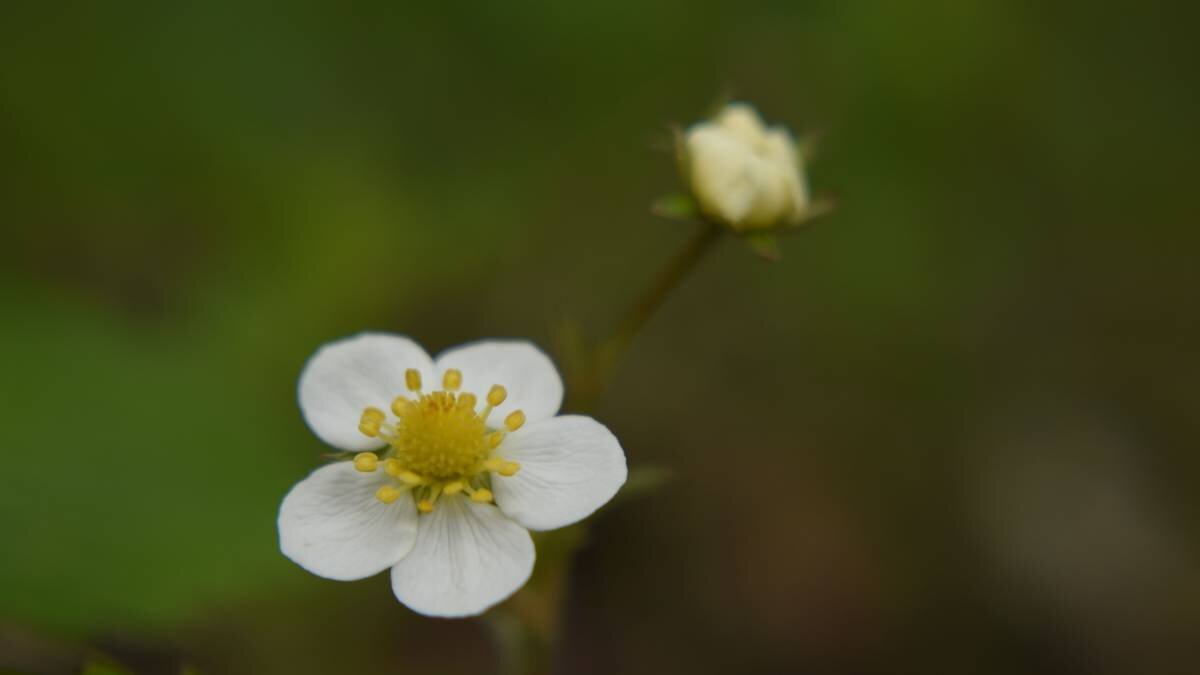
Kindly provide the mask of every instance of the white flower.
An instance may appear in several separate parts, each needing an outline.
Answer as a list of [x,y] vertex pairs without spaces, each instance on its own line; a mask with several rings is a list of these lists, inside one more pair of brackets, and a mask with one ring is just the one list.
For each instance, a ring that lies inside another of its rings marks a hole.
[[[584,416],[556,416],[563,396],[563,384],[551,360],[530,343],[519,341],[481,341],[449,350],[434,360],[412,340],[397,335],[365,333],[323,345],[307,363],[299,380],[299,403],[306,422],[322,440],[340,449],[359,452],[353,459],[321,467],[291,489],[281,505],[278,521],[281,551],[313,574],[337,580],[360,579],[390,568],[393,593],[406,606],[425,615],[453,617],[477,614],[508,597],[527,581],[536,555],[528,530],[552,530],[581,520],[611,499],[626,479],[625,455],[615,437],[602,424]],[[426,383],[440,383],[440,389],[425,389]]]
[[799,222],[809,204],[809,195],[795,143],[789,132],[780,126],[766,128],[752,106],[742,103],[734,103],[726,106],[714,119],[693,125],[683,138],[682,169],[700,209],[709,217],[739,230],[766,228]]

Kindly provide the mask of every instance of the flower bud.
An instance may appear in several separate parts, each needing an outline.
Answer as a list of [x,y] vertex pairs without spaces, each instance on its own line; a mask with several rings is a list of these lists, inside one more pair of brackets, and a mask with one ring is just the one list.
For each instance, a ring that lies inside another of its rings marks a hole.
[[809,204],[809,196],[795,142],[790,133],[782,127],[765,127],[754,108],[744,103],[728,104],[714,119],[692,125],[681,139],[681,171],[701,212],[710,219],[723,223],[738,231],[764,229],[796,224],[801,220]]

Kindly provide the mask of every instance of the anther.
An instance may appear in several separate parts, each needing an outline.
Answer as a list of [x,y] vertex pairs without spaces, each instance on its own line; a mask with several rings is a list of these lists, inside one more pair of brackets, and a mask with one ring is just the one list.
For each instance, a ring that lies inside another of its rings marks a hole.
[[438,485],[434,485],[430,490],[430,494],[428,498],[420,500],[418,503],[418,510],[423,513],[431,513],[442,490],[442,486]]
[[399,476],[403,469],[401,463],[396,458],[388,458],[384,463],[384,470],[387,475],[395,477]]
[[474,409],[477,402],[477,399],[475,395],[469,392],[465,392],[457,396],[457,407]]
[[485,441],[490,449],[494,449],[498,447],[502,441],[505,434],[501,431],[496,431],[490,433],[485,436]]
[[460,371],[456,369],[448,369],[443,376],[443,389],[450,391],[456,391],[461,387],[462,381],[462,376]]
[[491,458],[484,461],[483,465],[486,470],[497,473],[506,477],[514,475],[520,470],[520,463],[505,460],[501,458]]
[[453,481],[446,484],[441,492],[446,495],[452,495],[463,491],[465,484],[461,481]]
[[383,412],[377,408],[369,407],[363,410],[360,420],[359,427],[360,432],[369,437],[375,437],[379,435],[381,425],[386,418]]
[[492,501],[493,497],[491,491],[485,488],[482,488],[475,491],[470,496],[471,500],[478,503],[487,503]]
[[421,374],[415,369],[410,369],[405,370],[405,379],[406,387],[411,391],[417,392],[421,390]]
[[501,405],[507,397],[507,393],[504,387],[498,384],[492,386],[488,392],[486,400],[489,406],[493,407]]
[[396,501],[401,496],[401,491],[395,487],[390,485],[383,485],[375,493],[375,497],[381,502],[385,504],[390,504]]
[[516,431],[525,423],[526,419],[525,414],[520,410],[516,410],[511,413],[505,418],[504,423],[505,427],[510,431]]
[[372,472],[376,470],[378,465],[378,456],[371,452],[362,452],[355,455],[353,461],[355,469],[361,472]]
[[411,406],[412,402],[408,399],[402,396],[398,396],[391,402],[391,410],[397,417],[402,416],[407,409]]
[[411,471],[401,471],[397,476],[401,481],[408,485],[413,486],[424,484],[424,479],[418,475]]

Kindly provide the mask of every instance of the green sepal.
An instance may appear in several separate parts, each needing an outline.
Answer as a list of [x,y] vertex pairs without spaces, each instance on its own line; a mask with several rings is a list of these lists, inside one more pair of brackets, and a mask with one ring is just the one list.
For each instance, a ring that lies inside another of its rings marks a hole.
[[659,198],[652,204],[651,211],[657,216],[671,220],[688,221],[695,219],[699,212],[695,201],[688,195],[681,193],[674,193]]
[[829,197],[824,197],[813,200],[801,215],[798,221],[787,225],[771,232],[782,234],[792,234],[803,230],[814,221],[832,213],[836,210],[836,203],[834,199]]
[[674,159],[677,173],[685,191],[691,191],[691,158],[688,150],[686,132],[683,128],[677,125],[671,125],[670,130],[672,137]]
[[781,257],[781,251],[776,239],[772,234],[764,233],[752,233],[742,236],[743,239],[755,254],[765,260],[772,262],[778,261]]

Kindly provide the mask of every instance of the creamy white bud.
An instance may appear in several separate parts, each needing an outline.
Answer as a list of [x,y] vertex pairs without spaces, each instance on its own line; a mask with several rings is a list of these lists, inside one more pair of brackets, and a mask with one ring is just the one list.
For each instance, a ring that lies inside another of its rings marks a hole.
[[693,125],[685,134],[685,177],[701,210],[708,216],[737,229],[767,228],[799,220],[808,204],[808,194],[793,138],[784,128],[766,128],[752,107],[743,103],[727,105],[715,119]]

